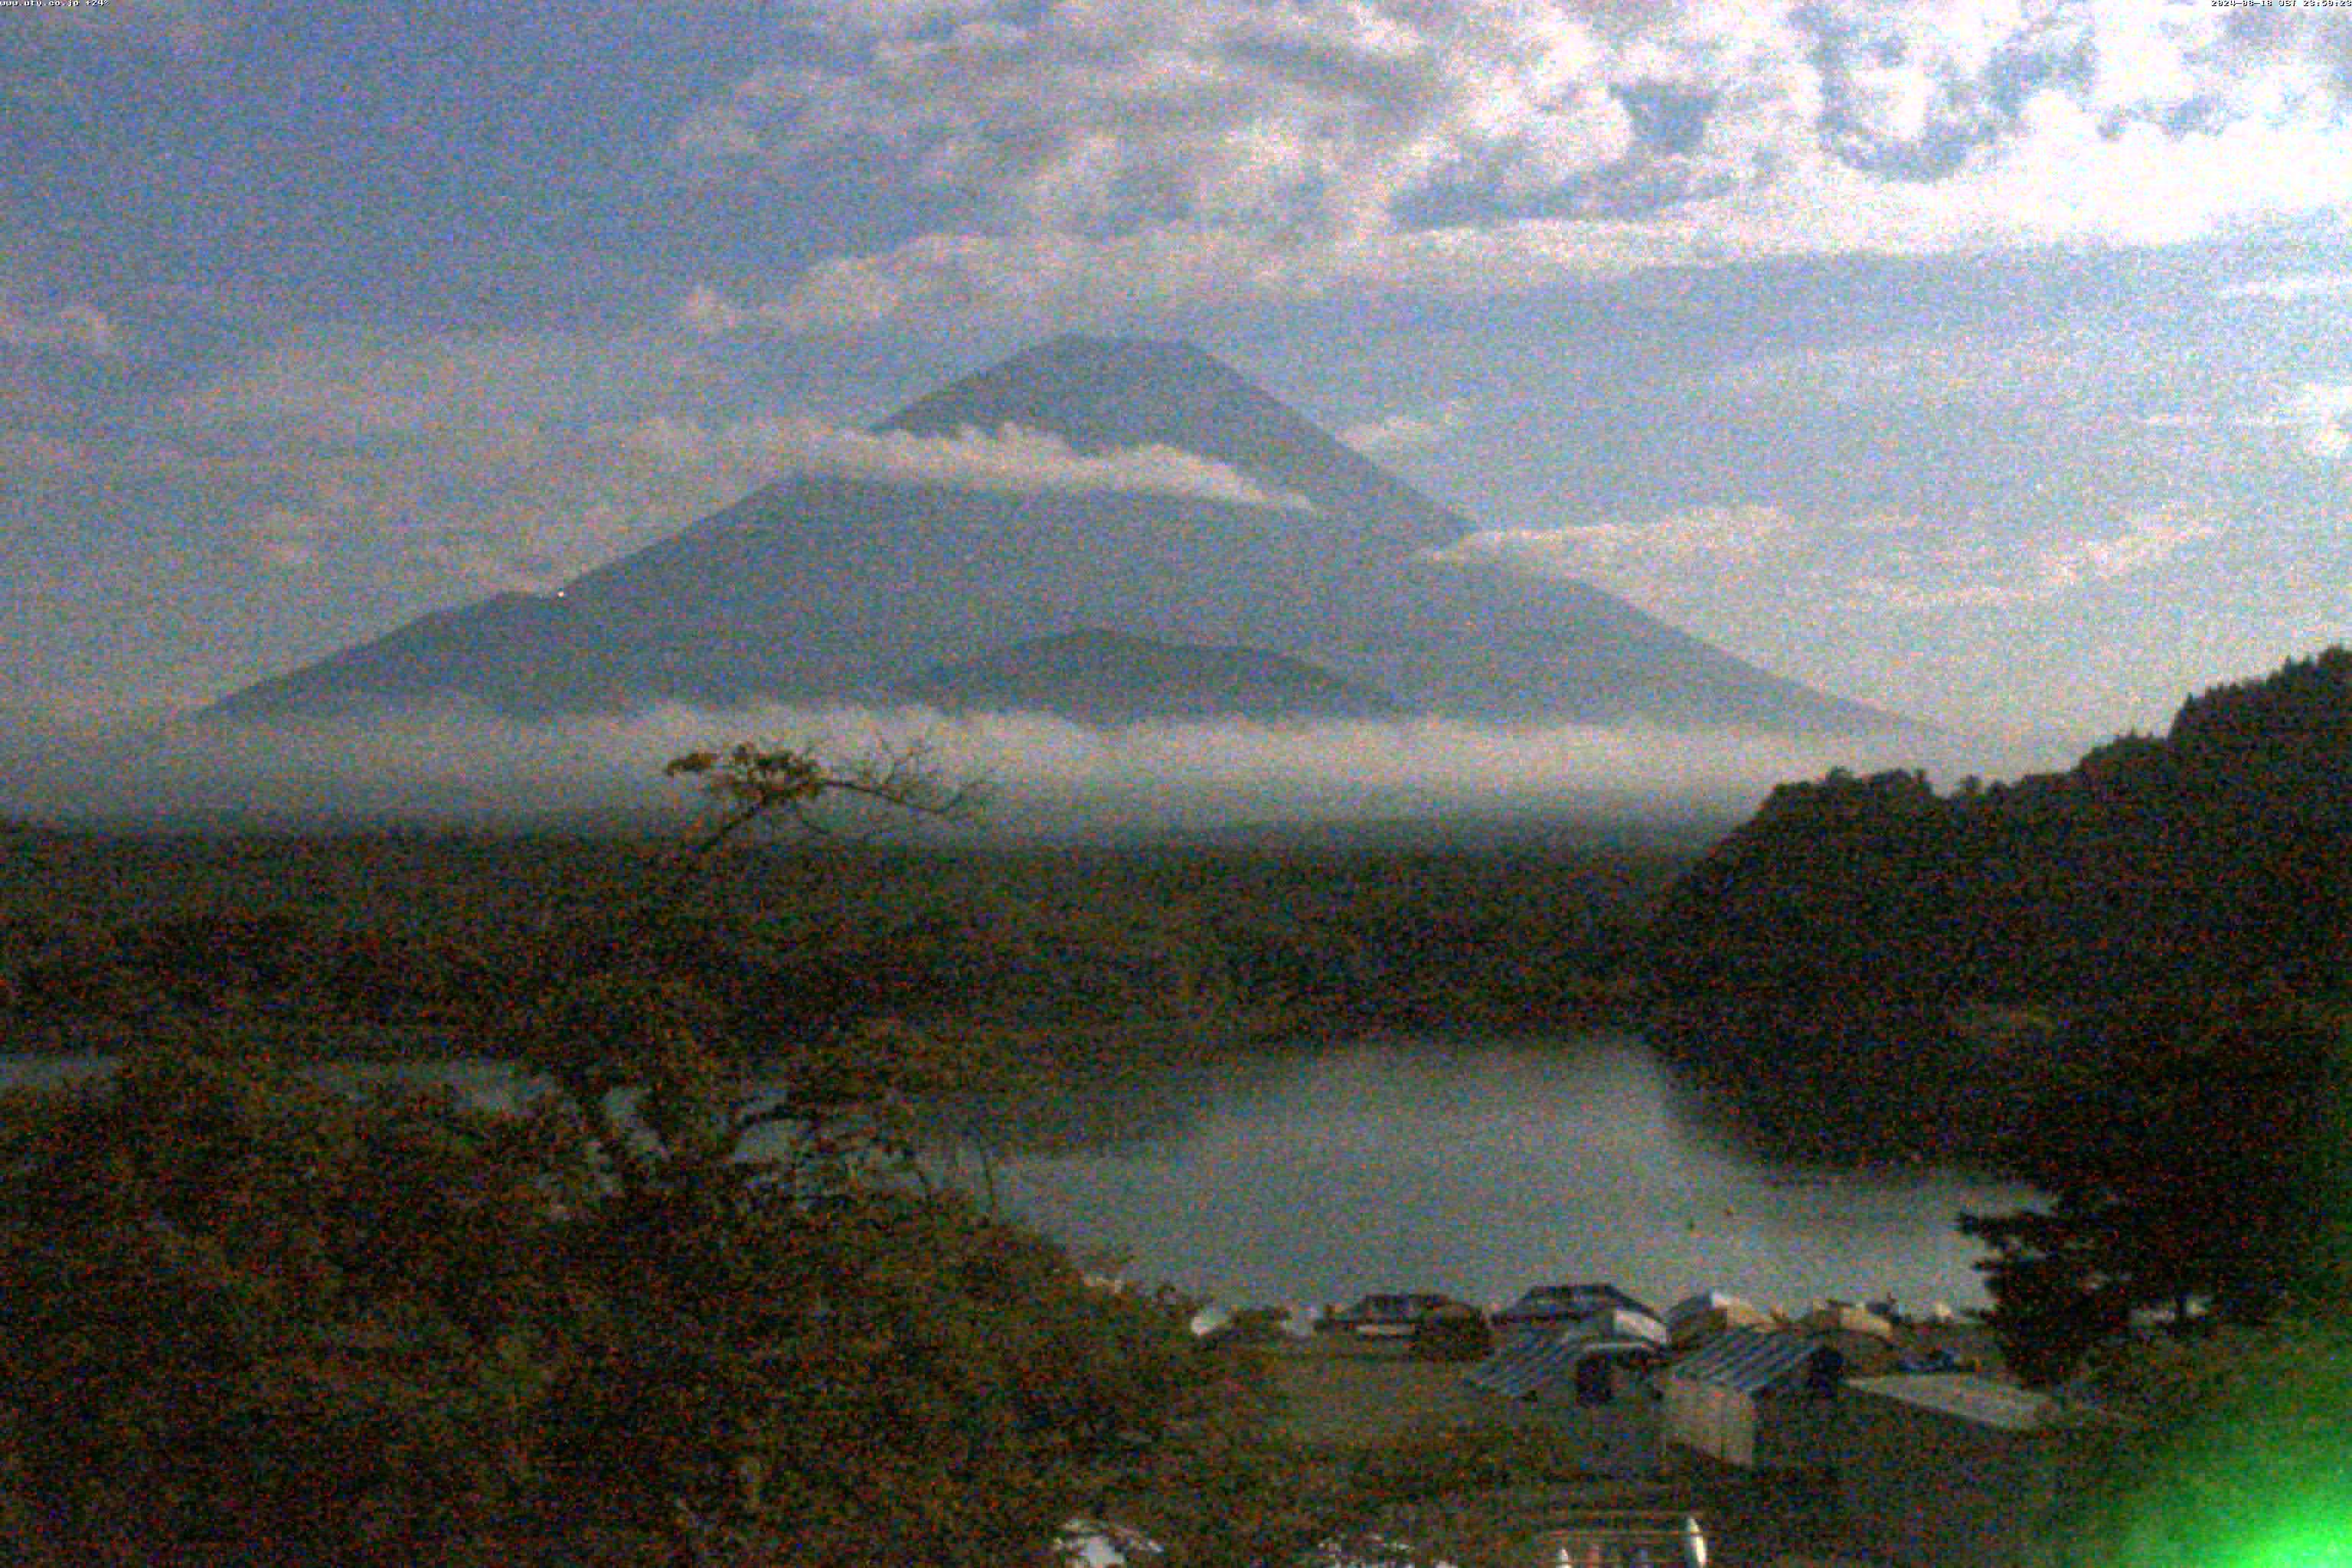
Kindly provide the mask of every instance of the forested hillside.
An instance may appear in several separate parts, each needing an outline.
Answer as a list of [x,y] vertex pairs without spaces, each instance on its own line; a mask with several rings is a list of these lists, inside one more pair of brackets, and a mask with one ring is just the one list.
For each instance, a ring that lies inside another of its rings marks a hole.
[[2089,753],[2069,772],[1937,795],[1921,773],[1843,774],[1777,789],[1756,816],[1674,887],[1652,934],[1651,969],[1664,999],[1659,1044],[1735,1094],[1761,1137],[1787,1151],[1831,1156],[1985,1154],[2069,1065],[2067,1020],[2163,998],[2242,998],[2250,1007],[2326,994],[2344,970],[2352,833],[2352,652],[2341,647],[2188,700],[2164,737],[2125,737]]
[[[1572,1028],[1620,1016],[1639,989],[1640,934],[1664,890],[1696,853],[1679,838],[1618,842],[1583,834],[1564,840],[1453,847],[1315,843],[1066,848],[755,848],[709,873],[701,905],[762,936],[762,952],[716,944],[693,958],[705,983],[762,992],[797,1016],[895,1016],[1045,1068],[1094,1059],[1405,1030]],[[646,893],[665,875],[660,847],[612,840],[382,834],[279,838],[137,838],[21,830],[0,836],[0,1026],[16,1050],[111,1045],[165,1021],[207,1017],[227,1007],[287,1047],[311,1054],[446,1054],[481,1003],[550,931]]]

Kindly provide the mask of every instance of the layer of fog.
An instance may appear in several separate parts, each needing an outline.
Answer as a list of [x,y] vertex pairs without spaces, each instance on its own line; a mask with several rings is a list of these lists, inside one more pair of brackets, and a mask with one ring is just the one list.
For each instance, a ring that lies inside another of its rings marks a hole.
[[947,716],[928,709],[767,708],[719,711],[666,706],[638,717],[576,717],[529,724],[446,712],[301,724],[229,724],[186,716],[88,721],[16,720],[0,758],[0,814],[25,820],[236,826],[396,820],[440,826],[574,820],[659,824],[692,811],[696,791],[662,772],[674,756],[744,742],[812,751],[836,769],[908,756],[950,782],[981,781],[989,803],[972,832],[983,838],[1192,830],[1226,825],[1467,816],[1738,816],[1752,809],[1775,784],[1848,770],[1924,767],[1940,785],[1970,772],[1999,778],[2066,760],[2007,758],[1945,738],[1897,737],[1819,742],[1750,734],[1566,725],[1504,728],[1432,719],[1333,721],[1286,728],[1235,721],[1150,723],[1106,731],[1032,715]]

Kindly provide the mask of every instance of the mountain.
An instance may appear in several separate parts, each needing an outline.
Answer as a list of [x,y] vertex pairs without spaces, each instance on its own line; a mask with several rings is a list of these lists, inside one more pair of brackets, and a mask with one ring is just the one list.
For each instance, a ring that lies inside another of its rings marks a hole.
[[[1207,354],[1188,346],[1064,336],[919,399],[878,427],[899,447],[936,448],[1013,429],[1062,443],[1067,469],[1097,465],[1082,481],[1048,480],[1028,489],[946,483],[941,478],[793,477],[542,597],[512,594],[426,616],[380,638],[236,693],[211,710],[221,718],[261,718],[455,702],[523,720],[579,711],[629,711],[668,701],[725,709],[766,701],[884,700],[923,672],[987,656],[1014,629],[1049,636],[1090,626],[1174,645],[1252,648],[1304,661],[1426,712],[1490,721],[1643,722],[1834,734],[1888,729],[1898,721],[1752,667],[1587,584],[1442,555],[1472,524],[1411,489]],[[1171,462],[1217,476],[1218,484],[1166,481]],[[1164,477],[1129,478],[1143,458]]]
[[940,667],[894,687],[894,694],[947,711],[1034,711],[1105,728],[1163,720],[1235,718],[1275,723],[1326,719],[1402,717],[1410,710],[1381,692],[1286,656],[1244,647],[1207,647],[1152,641],[1093,627],[1064,635],[1024,641],[955,665]]

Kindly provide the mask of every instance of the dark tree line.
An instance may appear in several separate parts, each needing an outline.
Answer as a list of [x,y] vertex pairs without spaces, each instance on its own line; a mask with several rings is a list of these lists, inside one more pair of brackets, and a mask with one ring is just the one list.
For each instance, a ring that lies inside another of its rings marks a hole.
[[1788,785],[1672,891],[1653,934],[1652,963],[1664,998],[1659,1043],[1737,1102],[1761,1140],[1786,1152],[1832,1157],[1959,1156],[2019,1175],[2053,1194],[2050,1211],[1970,1218],[1968,1227],[1996,1248],[1990,1274],[2000,1325],[2027,1371],[2055,1378],[2139,1314],[2189,1322],[2260,1321],[2315,1288],[2313,1201],[2339,1121],[2345,973],[2352,939],[2352,651],[2337,648],[2189,700],[2163,738],[2131,737],[2095,750],[2067,773],[1937,795],[1917,773]]

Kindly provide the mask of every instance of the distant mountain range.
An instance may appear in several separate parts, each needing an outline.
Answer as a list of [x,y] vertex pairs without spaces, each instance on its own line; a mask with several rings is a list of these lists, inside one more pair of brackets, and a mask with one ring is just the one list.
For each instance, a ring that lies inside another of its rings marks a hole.
[[[383,637],[238,691],[210,710],[230,720],[304,717],[451,703],[528,721],[572,712],[628,712],[671,701],[724,710],[764,702],[940,700],[975,708],[1023,707],[1096,723],[1152,716],[1401,710],[1498,722],[1647,723],[1833,735],[1896,729],[1899,720],[1750,666],[1586,584],[1443,556],[1473,529],[1205,353],[1189,346],[1070,336],[1055,339],[919,400],[878,428],[905,446],[1012,437],[1051,437],[1070,458],[1101,460],[1085,484],[988,485],[815,475],[794,476],[546,595],[510,594],[425,616]],[[1120,479],[1139,454],[1163,470],[1189,466],[1220,481],[1197,485]]]

